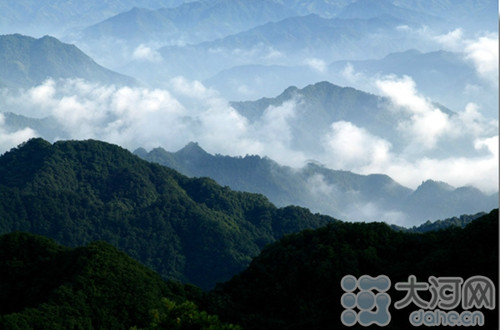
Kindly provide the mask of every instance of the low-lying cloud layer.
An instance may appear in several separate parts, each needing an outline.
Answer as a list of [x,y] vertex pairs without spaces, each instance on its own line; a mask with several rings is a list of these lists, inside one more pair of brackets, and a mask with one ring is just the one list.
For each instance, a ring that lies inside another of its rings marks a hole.
[[[385,173],[404,185],[414,188],[427,179],[441,180],[456,186],[472,185],[489,192],[498,191],[498,123],[494,120],[489,120],[483,117],[475,105],[471,103],[462,111],[455,115],[444,112],[423,96],[419,94],[411,77],[401,77],[389,76],[376,82],[380,94],[389,98],[393,106],[392,112],[406,112],[408,119],[400,121],[397,128],[405,139],[406,146],[402,152],[396,153],[391,149],[391,142],[373,135],[362,128],[347,122],[337,122],[332,124],[332,130],[325,140],[327,146],[336,157],[326,158],[322,161],[334,168],[346,168],[362,174],[377,173]],[[476,153],[468,156],[458,153],[454,155],[440,156],[439,147],[444,148],[450,145],[458,145],[464,149],[474,149]]]
[[[231,107],[227,101],[219,97],[217,91],[207,88],[198,81],[190,81],[180,77],[170,80],[168,89],[151,89],[140,87],[120,87],[96,84],[80,80],[48,80],[36,87],[17,93],[4,91],[1,108],[6,112],[10,111],[34,118],[53,117],[62,129],[60,139],[98,139],[122,145],[132,150],[138,147],[152,148],[161,146],[168,150],[178,150],[190,141],[196,141],[209,152],[233,155],[257,154],[270,157],[282,164],[299,167],[309,159],[315,159],[334,169],[344,169],[363,174],[385,173],[404,185],[415,188],[423,181],[429,179],[445,181],[455,186],[474,185],[487,192],[498,191],[498,124],[483,117],[474,103],[454,116],[441,111],[420,93],[411,77],[388,76],[375,82],[380,94],[387,97],[392,105],[391,112],[406,114],[397,128],[405,140],[406,147],[401,151],[394,151],[393,141],[388,141],[350,122],[342,121],[331,123],[330,131],[317,141],[323,149],[322,153],[298,148],[295,144],[290,122],[298,117],[299,100],[292,100],[281,105],[268,108],[259,120],[251,122]],[[6,126],[4,117],[0,115],[0,148],[2,153],[38,133],[31,128],[14,131]],[[464,143],[473,151],[472,155],[457,154],[439,157],[439,146],[457,142]]]

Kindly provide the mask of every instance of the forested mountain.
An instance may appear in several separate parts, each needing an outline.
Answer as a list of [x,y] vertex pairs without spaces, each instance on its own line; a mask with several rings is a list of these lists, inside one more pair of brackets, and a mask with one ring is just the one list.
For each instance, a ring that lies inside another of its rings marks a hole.
[[429,220],[422,224],[418,226],[414,226],[410,228],[407,228],[395,225],[391,225],[391,228],[402,231],[406,232],[421,233],[446,229],[450,227],[466,227],[470,223],[475,220],[485,215],[485,212],[481,212],[471,215],[467,215],[455,216],[451,218],[441,220],[431,221]]
[[[347,273],[358,278],[362,275],[376,276],[383,274],[390,278],[391,286],[388,292],[391,298],[390,309],[391,318],[387,329],[409,329],[409,313],[419,309],[414,304],[399,310],[394,309],[394,303],[403,299],[407,292],[395,290],[394,285],[398,282],[407,282],[410,275],[415,275],[418,281],[427,283],[429,276],[441,277],[450,276],[466,279],[479,274],[488,278],[494,283],[498,283],[498,208],[463,228],[454,227],[441,231],[422,233],[407,233],[394,231],[384,223],[333,223],[316,230],[308,230],[288,236],[264,249],[260,255],[254,259],[248,269],[236,276],[230,281],[219,286],[213,291],[212,310],[225,320],[238,320],[245,329],[317,329],[342,328],[340,315],[344,309],[339,302],[342,295],[341,280]],[[492,310],[482,308],[486,329],[498,329],[498,306]],[[419,291],[419,295],[425,302],[430,300],[429,291]],[[357,324],[356,329],[364,328]]]
[[75,46],[63,43],[53,37],[47,36],[38,39],[17,34],[0,36],[0,84],[6,87],[30,87],[39,84],[49,78],[57,79],[62,78],[81,78],[93,82],[99,82],[111,84],[136,84],[134,79],[111,71],[99,65]]
[[160,276],[105,242],[95,242],[86,246],[72,249],[64,247],[44,237],[23,233],[10,233],[0,237],[0,294],[3,298],[0,304],[0,328],[6,329],[127,329],[134,327],[153,329],[162,315],[164,325],[177,322],[179,326],[207,326],[212,325],[226,328],[215,318],[197,310],[195,305],[186,300],[190,296],[197,296],[198,289],[191,286],[184,286],[174,282],[165,282]]
[[[5,329],[29,328],[58,329],[78,328],[201,329],[239,329],[238,326],[222,323],[217,316],[198,309],[197,304],[204,310],[220,314],[224,320],[244,325],[244,329],[322,329],[339,323],[341,308],[336,302],[342,294],[339,284],[343,275],[386,274],[393,282],[406,279],[408,274],[415,274],[420,281],[428,275],[437,276],[449,275],[467,277],[480,274],[489,278],[495,283],[497,279],[498,250],[493,248],[498,242],[498,209],[470,223],[464,230],[457,227],[442,231],[419,234],[394,231],[384,224],[333,222],[324,227],[290,235],[269,246],[253,261],[248,269],[209,292],[203,292],[194,286],[171,281],[165,282],[160,276],[107,243],[101,241],[75,248],[64,247],[45,237],[19,232],[14,232],[0,236],[0,295],[9,298],[0,301],[0,328]],[[403,328],[408,321],[405,310],[397,311],[392,308],[389,329]],[[485,311],[486,329],[495,329],[495,311]],[[388,291],[394,301],[403,297],[392,289]]]
[[[195,177],[210,177],[218,183],[236,190],[263,194],[278,206],[299,205],[320,213],[327,214],[340,219],[357,221],[361,220],[376,221],[385,221],[411,227],[416,224],[420,224],[427,220],[443,219],[458,214],[470,214],[493,209],[498,205],[498,194],[487,195],[472,187],[455,188],[442,182],[429,180],[424,182],[415,190],[403,186],[387,176],[378,174],[363,175],[341,170],[333,170],[312,162],[300,169],[294,169],[280,165],[268,158],[251,155],[236,157],[209,154],[196,143],[190,143],[176,152],[168,152],[162,148],[156,148],[148,152],[144,149],[137,149],[134,153],[146,160],[170,167],[188,176]],[[363,209],[370,210],[363,213]]]
[[107,241],[158,272],[164,277],[176,279],[192,283],[206,289],[221,281],[226,280],[246,267],[252,258],[267,244],[286,234],[309,228],[316,228],[332,221],[330,217],[311,214],[308,210],[297,207],[276,208],[263,195],[235,192],[206,178],[190,179],[171,169],[144,161],[118,146],[96,141],[63,141],[51,144],[41,139],[33,139],[0,157],[0,234],[15,231],[25,231],[49,237],[66,246],[81,246],[97,240]]

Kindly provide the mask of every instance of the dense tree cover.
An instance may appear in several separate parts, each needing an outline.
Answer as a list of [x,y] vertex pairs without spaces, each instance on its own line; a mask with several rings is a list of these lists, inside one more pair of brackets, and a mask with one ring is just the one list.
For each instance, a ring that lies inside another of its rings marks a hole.
[[[166,298],[162,298],[162,303],[160,307],[152,310],[152,321],[146,329],[156,330],[157,329],[180,330],[184,329],[203,330],[240,330],[241,327],[231,324],[222,323],[216,315],[211,315],[204,311],[199,311],[198,307],[191,301],[186,301],[181,303],[177,303]],[[131,330],[137,330],[136,326]]]
[[[428,277],[460,276],[465,279],[477,275],[483,275],[498,283],[498,267],[499,261],[498,208],[490,213],[474,221],[464,228],[452,227],[442,230],[423,233],[410,233],[392,230],[388,225],[381,223],[354,223],[336,222],[315,230],[307,230],[287,236],[265,248],[259,256],[253,260],[248,269],[213,290],[207,306],[224,320],[237,321],[246,329],[330,329],[343,328],[339,317],[344,309],[339,302],[342,294],[340,283],[343,276],[350,274],[358,277],[365,274],[375,276],[382,274],[388,275],[392,283],[389,293],[393,303],[403,298],[406,293],[394,290],[394,283],[407,282],[409,275],[415,275],[418,281],[428,283]],[[414,305],[397,311],[391,306],[391,321],[387,329],[407,329],[411,326],[408,321],[409,314],[418,308]],[[498,329],[498,308],[492,311],[483,308],[486,322],[484,329]],[[430,300],[430,292],[419,292],[422,298]]]
[[391,226],[393,229],[398,230],[409,232],[421,232],[434,231],[443,229],[447,228],[451,226],[464,227],[473,221],[486,214],[485,212],[481,212],[471,215],[465,215],[457,216],[450,218],[442,220],[431,221],[429,220],[422,224],[418,226],[414,226],[410,228],[407,228],[392,224]]
[[0,157],[0,234],[15,231],[24,231],[47,236],[66,246],[81,246],[97,240],[102,240],[112,244],[159,273],[165,278],[171,278],[195,284],[205,289],[213,287],[216,282],[227,280],[246,267],[265,245],[287,234],[307,228],[316,228],[331,222],[332,218],[312,214],[305,209],[297,207],[276,208],[263,195],[235,192],[206,178],[190,179],[166,167],[146,162],[117,146],[97,141],[63,141],[51,144],[41,139],[33,139]]
[[[215,324],[213,316],[198,311],[186,298],[197,294],[194,288],[173,282],[166,282],[157,274],[105,242],[95,242],[86,246],[72,249],[63,247],[44,237],[25,233],[16,232],[0,236],[0,329],[127,329],[133,326],[148,327],[153,324],[153,310],[162,310],[162,299],[167,299],[171,305],[188,306],[209,321]],[[186,317],[180,314],[176,316],[182,323]],[[172,313],[163,317],[164,322],[168,322]],[[193,323],[191,319],[185,321]]]

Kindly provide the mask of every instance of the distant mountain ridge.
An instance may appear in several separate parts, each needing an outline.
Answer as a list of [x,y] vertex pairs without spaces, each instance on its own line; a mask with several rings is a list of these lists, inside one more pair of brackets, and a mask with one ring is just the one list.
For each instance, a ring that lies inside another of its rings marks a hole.
[[441,220],[431,221],[430,220],[418,226],[414,226],[410,228],[407,228],[395,225],[391,225],[391,228],[400,231],[415,233],[423,233],[431,231],[443,230],[451,227],[455,227],[464,228],[470,223],[477,219],[486,215],[486,212],[481,212],[471,215],[467,215],[455,216],[451,218]]
[[[322,81],[300,88],[293,86],[289,87],[276,97],[262,98],[252,101],[230,102],[232,106],[241,114],[251,121],[255,121],[261,119],[266,110],[270,107],[280,107],[290,103],[295,115],[287,120],[293,137],[293,144],[296,150],[301,150],[307,153],[324,151],[324,146],[320,143],[332,129],[331,125],[335,122],[348,122],[390,142],[393,152],[400,152],[407,144],[398,127],[399,123],[410,118],[408,113],[392,111],[392,104],[389,98],[369,93],[350,87],[342,87],[327,81]],[[441,157],[453,152],[458,148],[463,152],[467,149],[461,144],[443,148],[438,152]],[[433,104],[444,113],[451,116],[456,115],[453,111],[439,104]]]
[[49,78],[57,79],[80,78],[90,81],[110,84],[133,85],[137,84],[135,79],[117,73],[100,66],[75,46],[63,43],[55,38],[47,36],[38,39],[18,34],[0,36],[0,84],[9,87],[30,87],[41,83]]
[[149,8],[170,7],[179,5],[186,1],[180,0],[85,0],[75,2],[63,0],[41,0],[34,2],[30,0],[21,0],[14,2],[7,0],[2,0],[0,3],[0,27],[2,31],[6,30],[10,33],[19,32],[30,35],[35,33],[63,35],[69,31],[99,22],[111,16],[130,9],[135,6],[140,6]]
[[263,194],[278,206],[297,205],[344,220],[387,221],[397,223],[405,220],[405,225],[410,226],[429,220],[443,219],[458,214],[470,214],[489,211],[497,206],[498,194],[486,195],[477,189],[470,187],[454,188],[445,183],[429,180],[424,182],[415,190],[404,187],[386,175],[375,174],[369,175],[361,175],[346,171],[333,170],[311,162],[299,170],[281,166],[270,159],[257,156],[234,157],[209,154],[196,143],[190,143],[176,152],[168,152],[161,148],[156,148],[148,152],[144,149],[137,149],[134,153],[144,159],[170,167],[186,175],[193,177],[210,177],[220,184],[228,186],[232,189]]
[[[415,49],[408,50],[389,54],[380,59],[366,60],[350,60],[336,61],[328,65],[328,71],[335,76],[335,81],[349,85],[362,90],[366,84],[366,79],[381,79],[385,76],[395,75],[400,76],[410,76],[415,83],[419,92],[433,100],[447,105],[454,109],[462,109],[470,100],[471,95],[467,92],[471,85],[481,86],[484,91],[480,96],[476,96],[478,103],[483,103],[482,107],[485,113],[492,114],[498,106],[498,100],[491,96],[491,87],[478,75],[472,63],[466,60],[465,54],[441,50],[429,52],[422,52]],[[359,81],[354,80],[350,77],[341,74],[348,68],[352,71],[353,75],[359,75]]]
[[[243,31],[258,25],[296,15],[294,11],[290,10],[283,4],[277,2],[265,0],[244,1],[240,0],[220,0],[216,1],[199,1],[187,2],[175,8],[161,8],[154,10],[135,7],[128,11],[117,15],[83,30],[83,38],[88,40],[101,38],[124,39],[137,42],[175,40],[181,43],[193,43],[220,38],[225,36]],[[225,17],[224,21],[220,17]]]
[[[309,59],[325,59],[329,62],[348,58],[353,59],[362,59],[385,56],[388,52],[401,51],[420,45],[426,46],[420,39],[397,30],[398,26],[412,24],[394,16],[382,16],[364,19],[360,18],[345,19],[339,18],[325,18],[312,13],[304,16],[291,16],[278,21],[272,21],[217,39],[191,44],[175,43],[155,49],[162,58],[169,61],[146,62],[142,60],[135,60],[122,67],[127,73],[161,85],[161,77],[165,74],[182,75],[191,79],[204,80],[232,67],[247,65],[284,65],[291,66],[302,65]],[[392,41],[398,33],[401,41],[396,44]],[[367,48],[373,49],[368,58],[366,53]]]

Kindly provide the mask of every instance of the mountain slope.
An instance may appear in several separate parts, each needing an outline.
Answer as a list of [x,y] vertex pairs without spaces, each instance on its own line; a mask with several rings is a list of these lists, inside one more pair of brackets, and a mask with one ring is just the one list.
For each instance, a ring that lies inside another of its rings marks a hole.
[[270,159],[257,156],[234,157],[209,154],[196,143],[191,143],[176,152],[168,152],[161,148],[156,148],[148,152],[142,148],[133,152],[144,159],[170,167],[186,175],[194,177],[210,177],[220,184],[229,186],[231,189],[263,194],[278,206],[299,205],[320,213],[347,220],[370,220],[385,221],[407,226],[412,226],[430,219],[434,220],[449,217],[455,214],[469,214],[490,210],[497,205],[498,194],[486,195],[476,189],[469,187],[455,188],[445,184],[428,180],[415,190],[402,186],[386,175],[375,174],[369,175],[360,175],[347,171],[333,170],[311,162],[299,170],[280,165]]
[[432,13],[434,15],[444,17],[452,24],[466,29],[478,31],[483,30],[492,32],[498,30],[498,18],[496,14],[498,11],[498,2],[494,0],[464,0],[460,1],[440,0],[433,0],[424,2],[417,0],[394,0],[393,3],[401,7],[422,12]]
[[357,18],[365,19],[380,16],[388,16],[397,17],[411,23],[423,23],[423,24],[436,26],[444,18],[440,18],[428,14],[424,11],[417,11],[393,4],[391,1],[383,0],[378,1],[366,0],[358,0],[343,8],[336,17],[348,19]]
[[8,0],[0,0],[0,26],[1,30],[10,33],[18,32],[26,34],[40,36],[46,34],[56,35],[60,36],[73,29],[94,24],[116,14],[130,9],[135,6],[141,6],[147,8],[172,7],[182,4],[184,0],[102,0],[98,1],[94,0],[71,1],[61,0],[42,0],[38,1],[26,0],[21,0],[13,2]]
[[46,36],[39,39],[17,34],[0,36],[0,84],[10,87],[28,87],[39,84],[48,78],[58,79],[63,78],[82,78],[89,81],[113,84],[136,84],[135,80],[101,67],[90,58],[73,45],[65,44],[52,37]]
[[414,226],[410,228],[407,228],[395,225],[391,225],[391,228],[402,231],[406,232],[421,233],[432,231],[436,231],[445,229],[451,227],[465,227],[470,223],[487,214],[484,212],[480,212],[472,215],[462,215],[458,217],[456,216],[444,220],[428,221],[418,226]]
[[136,7],[128,11],[109,18],[104,21],[84,29],[82,37],[85,42],[104,38],[123,39],[136,44],[154,41],[167,44],[186,43],[195,43],[219,38],[246,30],[271,21],[276,21],[297,14],[284,5],[276,2],[264,0],[247,1],[223,0],[215,1],[199,1],[189,2],[174,8],[163,8],[152,10]]
[[[453,109],[463,109],[467,103],[472,101],[480,105],[486,111],[491,111],[497,108],[497,99],[487,81],[478,76],[473,64],[467,59],[465,53],[441,51],[422,52],[415,49],[411,49],[400,52],[391,53],[379,59],[359,60],[350,59],[333,62],[329,64],[319,61],[305,61],[299,65],[246,65],[233,67],[222,71],[204,81],[205,85],[216,89],[228,99],[235,101],[255,99],[262,97],[272,97],[279,94],[289,86],[304,86],[326,80],[333,82],[337,85],[349,86],[361,90],[373,90],[374,81],[391,75],[412,77],[420,93],[437,102],[444,104]],[[471,91],[471,84],[481,86],[473,94]]]
[[[294,112],[294,116],[287,120],[293,136],[293,144],[297,150],[310,151],[322,151],[324,147],[322,143],[327,135],[332,131],[332,123],[337,122],[348,122],[390,142],[394,151],[399,151],[406,146],[407,142],[398,130],[399,123],[409,118],[407,113],[392,111],[391,101],[387,98],[368,93],[349,87],[342,87],[323,80],[300,89],[294,86],[289,87],[278,96],[271,98],[262,98],[254,101],[232,102],[231,104],[238,112],[252,121],[260,120],[271,107],[278,108],[288,103],[292,105]],[[453,115],[452,111],[441,106],[437,105],[446,114]],[[449,151],[445,150],[440,150],[442,157]]]
[[206,289],[212,287],[217,282],[228,279],[246,266],[263,246],[286,234],[308,228],[314,228],[330,222],[332,218],[312,214],[307,210],[296,207],[277,209],[262,195],[234,192],[208,179],[189,179],[168,168],[147,162],[116,146],[92,140],[80,142],[74,141],[50,143],[40,139],[33,139],[0,157],[0,233],[15,231],[25,231],[50,237],[62,244],[70,246],[80,246],[96,240],[106,240],[167,278],[173,278],[192,283]]
[[[214,310],[225,320],[241,320],[244,329],[317,329],[342,328],[341,315],[344,309],[340,302],[344,292],[340,284],[343,277],[350,274],[358,278],[362,275],[377,276],[383,274],[389,277],[391,284],[389,291],[391,320],[386,329],[409,329],[409,314],[419,308],[413,304],[400,310],[394,308],[394,303],[403,299],[407,293],[394,289],[397,282],[407,282],[410,275],[415,275],[418,281],[428,283],[429,276],[442,277],[460,277],[464,280],[477,275],[485,276],[494,283],[498,283],[498,228],[498,208],[490,213],[474,221],[464,228],[451,228],[446,230],[421,234],[397,232],[382,223],[335,223],[319,229],[290,235],[267,247],[251,264],[248,269],[236,276],[230,281],[219,286],[212,293],[216,302],[221,302]],[[479,309],[484,313],[485,329],[498,329],[498,307],[493,306],[493,310]],[[426,290],[418,293],[425,302],[430,300],[430,293]]]
[[[371,79],[380,79],[385,76],[393,75],[400,76],[410,76],[415,82],[419,92],[437,102],[445,104],[454,109],[461,109],[472,100],[476,103],[481,104],[484,111],[489,113],[498,107],[498,99],[492,96],[491,88],[477,73],[473,65],[466,58],[465,54],[445,51],[436,51],[424,53],[414,49],[410,49],[403,52],[392,53],[378,60],[348,61],[339,61],[331,63],[327,69],[335,76],[334,80],[361,89],[367,88],[367,82]],[[353,80],[343,74],[349,68],[359,79]],[[476,90],[477,95],[471,94],[470,85],[482,86]]]
[[150,326],[152,319],[151,312],[161,307],[162,299],[181,304],[185,303],[191,289],[172,282],[165,283],[160,276],[105,242],[97,242],[73,249],[63,247],[44,237],[23,233],[12,233],[0,236],[0,295],[9,299],[3,299],[0,303],[0,328],[5,329],[36,329],[53,329],[86,328],[127,329],[133,326],[144,328]]
[[328,62],[347,58],[356,59],[366,59],[366,49],[373,49],[369,56],[381,57],[392,51],[401,51],[423,43],[407,36],[396,43],[393,41],[403,34],[394,29],[399,25],[408,23],[397,18],[388,16],[365,19],[341,19],[337,18],[327,19],[310,13],[311,15],[289,17],[277,22],[270,22],[218,39],[194,44],[168,45],[157,50],[165,61],[153,63],[141,61],[134,61],[125,68],[131,74],[145,80],[161,83],[161,75],[148,74],[145,70],[167,72],[171,75],[182,75],[191,79],[205,80],[224,70],[237,66],[258,64],[263,65],[302,65],[309,59],[328,59]]

